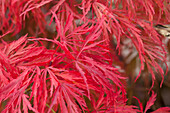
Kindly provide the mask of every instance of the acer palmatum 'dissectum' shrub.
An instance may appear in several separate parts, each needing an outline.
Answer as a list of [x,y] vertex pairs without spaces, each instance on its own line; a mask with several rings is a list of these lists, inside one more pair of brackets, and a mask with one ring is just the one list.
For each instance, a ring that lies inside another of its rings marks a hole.
[[[155,102],[157,94],[154,90],[155,82],[161,87],[164,82],[164,77],[168,71],[167,60],[167,48],[165,43],[168,39],[156,31],[154,26],[158,24],[163,25],[170,22],[170,4],[168,0],[79,0],[1,0],[0,3],[0,66],[0,111],[3,113],[26,113],[30,112],[41,113],[84,113],[88,112],[99,113],[135,113],[139,112],[146,113]],[[130,80],[134,85],[144,74],[146,79],[151,79],[151,83],[146,90],[150,97],[145,104],[136,95],[132,95],[130,99],[127,95]],[[169,112],[170,108],[166,107],[153,108],[153,113],[165,112]],[[127,101],[131,99],[139,104],[135,105]],[[157,77],[162,79],[158,83]]]

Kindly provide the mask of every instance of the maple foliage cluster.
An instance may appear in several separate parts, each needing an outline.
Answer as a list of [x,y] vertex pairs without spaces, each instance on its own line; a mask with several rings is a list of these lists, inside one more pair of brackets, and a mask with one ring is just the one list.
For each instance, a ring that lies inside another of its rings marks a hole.
[[[23,112],[48,113],[83,113],[87,112],[98,113],[138,113],[136,112],[146,113],[154,103],[156,99],[156,93],[152,90],[156,79],[156,72],[161,78],[160,86],[162,86],[164,80],[164,76],[168,70],[166,57],[167,53],[165,44],[163,42],[164,38],[155,30],[153,26],[158,23],[165,24],[170,22],[170,4],[169,0],[81,0],[1,0],[0,3],[0,64],[0,111],[3,113],[19,113]],[[140,77],[142,72],[145,72],[152,77],[152,83],[148,92],[151,95],[144,107],[137,97],[133,97],[139,104],[139,106],[127,105],[127,83],[128,79],[124,63],[126,58],[136,52],[139,63],[138,70],[135,82]],[[170,108],[166,107],[161,107],[152,113],[170,112]]]

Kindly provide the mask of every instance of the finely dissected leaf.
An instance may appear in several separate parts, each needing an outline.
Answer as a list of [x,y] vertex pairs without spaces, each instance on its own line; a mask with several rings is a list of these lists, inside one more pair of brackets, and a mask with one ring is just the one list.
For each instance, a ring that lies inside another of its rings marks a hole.
[[[14,77],[15,79],[16,75],[16,71],[14,67],[10,65],[10,62],[6,55],[2,52],[0,50],[0,60],[1,66],[2,64],[1,71],[2,71],[7,74],[3,76],[5,76],[11,79],[11,77]],[[10,76],[8,76],[9,74]],[[7,71],[7,72],[6,73],[6,71]],[[9,72],[9,73],[8,74],[8,72]],[[12,75],[10,75],[10,74],[11,74]]]
[[143,113],[143,106],[139,99],[135,97],[132,98],[134,98],[138,101],[140,110],[141,113]]
[[23,109],[24,113],[28,113],[28,111],[27,107],[31,110],[35,112],[36,113],[38,113],[38,111],[37,111],[33,108],[32,107],[30,103],[27,99],[26,96],[28,95],[24,95],[22,96],[23,100]]
[[7,55],[11,54],[9,53],[16,49],[20,47],[22,43],[23,44],[26,40],[27,35],[26,35],[22,37],[18,40],[11,43],[10,44],[8,47],[9,48],[5,50]]
[[89,99],[90,98],[89,85],[88,87],[87,79],[84,72],[83,71],[77,63],[76,62],[76,67],[79,72],[80,72],[81,76],[82,76],[87,88],[88,94]]
[[[28,12],[40,7],[46,4],[47,4],[53,0],[48,0],[44,1],[44,0],[39,3],[36,4],[36,3],[31,0],[27,2],[22,11],[23,11],[20,15],[20,16],[24,15],[24,20],[25,18],[26,13],[28,13]],[[28,7],[27,9],[25,8]],[[29,7],[28,5],[29,3]],[[31,2],[32,2],[32,3],[31,4]]]
[[48,72],[50,76],[51,84],[51,86],[50,91],[51,89],[50,95],[52,95],[53,89],[54,86],[55,88],[55,89],[59,87],[59,83],[60,84],[58,79],[55,75],[51,70],[48,70]]
[[[10,112],[19,112],[20,110],[21,103],[21,99],[22,97],[23,104],[21,104],[25,107],[23,108],[24,112],[28,112],[27,107],[31,110],[35,112],[37,112],[37,110],[35,110],[35,109],[31,107],[31,105],[28,100],[26,100],[24,92],[26,88],[27,88],[32,77],[31,77],[27,80],[24,79],[26,78],[28,74],[28,70],[24,71],[17,79],[15,79],[12,81],[2,89],[0,89],[0,93],[1,93],[0,99],[4,98],[2,99],[4,100],[9,99],[9,100],[8,104],[7,104],[5,109],[2,111],[3,113]],[[17,102],[14,106],[13,103],[14,103]],[[20,84],[25,83],[22,85]],[[12,109],[9,108],[13,107],[12,108]],[[5,96],[6,98],[3,97]]]
[[146,112],[154,103],[156,99],[156,93],[155,95],[153,91],[152,90],[152,94],[147,103],[145,108],[144,113],[146,113]]
[[73,19],[73,14],[71,12],[68,16],[65,27],[64,28],[64,32],[65,34],[70,27],[71,25],[72,27],[72,22],[74,18]]
[[[55,92],[53,98],[52,105],[51,103],[49,111],[51,110],[52,106],[56,104],[59,105],[60,105],[62,111],[63,109],[63,112],[66,108],[71,110],[71,111],[68,112],[74,112],[72,111],[76,112],[80,111],[80,108],[76,108],[79,106],[75,105],[75,98],[76,100],[79,104],[81,107],[85,107],[86,106],[84,101],[83,100],[81,96],[84,95],[83,92],[77,87],[81,87],[79,86],[76,86],[76,84],[80,85],[78,83],[78,81],[73,81],[80,78],[74,78],[70,79],[66,77],[61,75],[65,75],[69,76],[70,72],[69,74],[67,71],[60,69],[53,68],[49,68],[48,71],[49,74],[51,79],[51,95],[53,92],[53,85],[55,89]],[[65,103],[63,100],[67,101],[65,102],[68,104],[68,108],[64,105]],[[75,75],[71,75],[70,76],[74,76]],[[67,98],[69,100],[65,100]],[[72,73],[73,74],[75,73]],[[75,84],[72,84],[73,83]]]
[[10,96],[12,94],[9,94],[19,88],[20,85],[25,76],[27,75],[28,71],[24,71],[17,79],[14,79],[8,84],[4,87],[0,89],[0,93],[1,97],[0,95],[0,101],[4,100],[2,99],[7,99],[9,95]]

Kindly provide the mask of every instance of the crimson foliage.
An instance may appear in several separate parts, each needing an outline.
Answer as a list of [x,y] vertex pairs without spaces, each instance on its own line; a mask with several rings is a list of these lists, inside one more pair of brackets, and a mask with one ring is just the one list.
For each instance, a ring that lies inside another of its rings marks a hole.
[[[139,112],[146,113],[154,103],[156,99],[156,94],[150,90],[154,87],[155,75],[156,71],[162,78],[161,87],[164,79],[164,69],[161,65],[167,66],[166,61],[166,48],[162,41],[164,37],[158,34],[154,27],[155,24],[165,24],[170,22],[170,4],[168,0],[93,0],[7,0],[0,0],[0,29],[1,33],[0,54],[0,103],[1,107],[0,111],[3,113],[20,113],[22,112],[26,113],[30,112],[41,113],[49,112],[74,113],[86,112],[103,113],[134,113]],[[142,104],[138,98],[134,97],[139,103],[139,107],[127,104],[128,99],[126,94],[128,75],[125,66],[126,58],[135,52],[140,64],[138,69],[136,81],[143,71],[149,73],[152,77],[152,84],[148,92],[152,94],[144,108]],[[152,113],[165,112],[169,112],[170,108],[164,107],[158,109]]]

